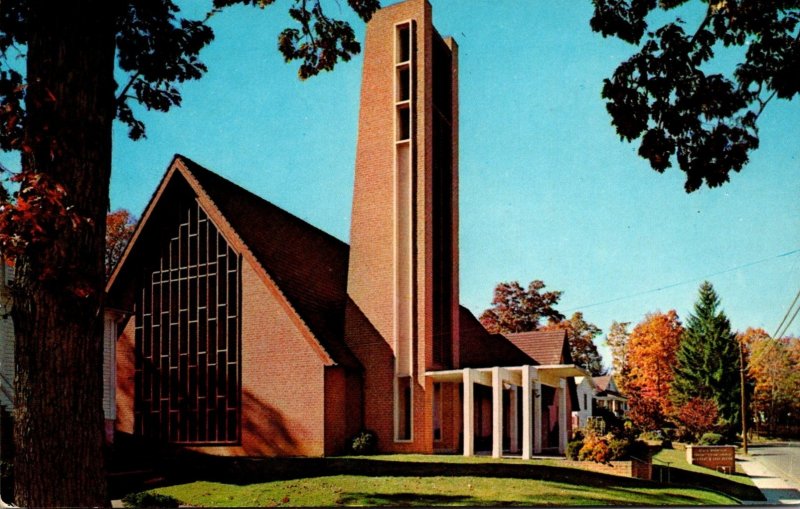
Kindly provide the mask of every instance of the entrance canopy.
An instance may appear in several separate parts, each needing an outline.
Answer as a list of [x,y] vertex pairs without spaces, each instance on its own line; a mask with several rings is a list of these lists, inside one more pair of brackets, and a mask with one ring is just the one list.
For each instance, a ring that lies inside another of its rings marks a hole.
[[517,437],[516,398],[522,397],[522,458],[529,459],[533,453],[540,453],[542,448],[542,433],[533,431],[542,429],[542,406],[541,385],[556,388],[558,406],[559,440],[559,452],[565,453],[567,438],[567,414],[566,410],[567,392],[566,378],[578,376],[591,376],[588,372],[572,364],[553,365],[469,368],[426,372],[426,376],[434,382],[443,383],[462,383],[464,387],[463,394],[463,455],[468,456],[474,455],[474,424],[473,420],[475,404],[474,384],[484,385],[492,388],[492,455],[499,458],[502,453],[503,421],[503,394],[504,386],[511,386],[512,403],[507,407],[512,416],[509,420],[511,427],[510,432],[512,436]]
[[476,378],[474,382],[484,385],[491,386],[491,378],[493,370],[498,369],[504,371],[511,380],[505,380],[521,387],[523,372],[526,368],[531,370],[541,384],[559,388],[559,380],[579,376],[591,376],[587,371],[573,364],[559,364],[557,365],[522,366],[506,367],[466,368],[454,370],[430,371],[426,372],[426,376],[436,382],[448,382],[455,383],[463,381],[465,370],[470,370]]

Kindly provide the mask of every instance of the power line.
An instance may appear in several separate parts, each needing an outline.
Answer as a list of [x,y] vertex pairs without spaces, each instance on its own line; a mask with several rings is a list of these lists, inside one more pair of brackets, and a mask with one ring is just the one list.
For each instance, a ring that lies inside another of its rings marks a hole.
[[776,337],[781,337],[786,334],[789,328],[797,316],[800,311],[800,307],[798,307],[795,311],[792,317],[781,332],[779,336]]
[[576,311],[607,304],[653,293],[702,280],[723,274],[739,270],[746,268],[779,258],[785,257],[800,252],[800,248],[791,251],[770,257],[750,262],[731,268],[671,284],[656,288],[635,293],[607,300],[586,305],[572,308],[565,311],[566,312]]
[[790,320],[783,326],[792,310],[800,297],[800,290],[797,294],[788,308],[783,318],[772,336],[769,344],[763,349],[758,352],[748,363],[752,363],[760,359],[771,352],[772,349],[777,345],[781,338],[787,331],[797,316],[800,311],[800,306],[796,308]]
[[[786,321],[789,315],[800,297],[800,290],[798,292],[785,314],[772,337],[775,338],[779,338],[788,328],[797,315],[797,310],[794,314],[782,333],[779,334],[779,332]],[[800,308],[797,309],[800,310]]]

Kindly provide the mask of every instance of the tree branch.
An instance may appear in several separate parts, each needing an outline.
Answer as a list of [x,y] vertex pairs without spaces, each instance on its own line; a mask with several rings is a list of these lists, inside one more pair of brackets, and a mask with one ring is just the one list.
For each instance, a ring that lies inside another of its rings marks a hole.
[[140,76],[142,72],[138,72],[132,76],[126,85],[125,85],[116,99],[115,102],[118,103],[128,97],[127,92],[133,84]]

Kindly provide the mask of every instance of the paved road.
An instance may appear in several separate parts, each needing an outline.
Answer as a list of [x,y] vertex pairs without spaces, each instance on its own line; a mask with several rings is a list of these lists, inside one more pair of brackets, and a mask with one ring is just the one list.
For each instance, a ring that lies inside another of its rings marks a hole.
[[800,490],[800,442],[788,443],[787,446],[758,446],[749,448],[749,452],[751,456],[777,475],[784,479],[789,485],[796,489]]

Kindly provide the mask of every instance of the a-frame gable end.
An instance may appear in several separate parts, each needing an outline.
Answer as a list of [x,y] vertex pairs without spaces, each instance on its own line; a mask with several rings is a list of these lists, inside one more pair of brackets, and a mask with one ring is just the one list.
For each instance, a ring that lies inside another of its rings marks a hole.
[[334,360],[317,339],[314,334],[268,272],[249,247],[232,226],[208,194],[181,157],[177,157],[174,163],[186,180],[196,193],[199,204],[206,212],[211,220],[216,224],[233,248],[242,255],[243,259],[253,267],[256,273],[267,288],[279,302],[295,325],[326,366],[335,365]]
[[193,196],[200,208],[234,252],[253,268],[265,286],[281,305],[325,365],[334,365],[334,361],[316,338],[275,282],[210,197],[181,156],[176,155],[160,184],[150,201],[119,263],[112,274],[107,287],[108,298],[114,307],[127,310],[131,309],[130,295],[133,289],[123,280],[132,278],[134,271],[126,266],[142,261],[145,255],[140,252],[139,244],[151,244],[157,231],[163,228],[161,222],[162,210],[174,197],[173,193],[178,191],[182,184],[191,189]]
[[171,180],[177,170],[176,164],[178,157],[176,154],[173,159],[148,203],[120,259],[117,263],[106,284],[106,294],[111,293],[115,286],[116,281],[120,276],[132,251],[142,233],[146,228],[152,215],[153,211],[163,195],[168,184]]

